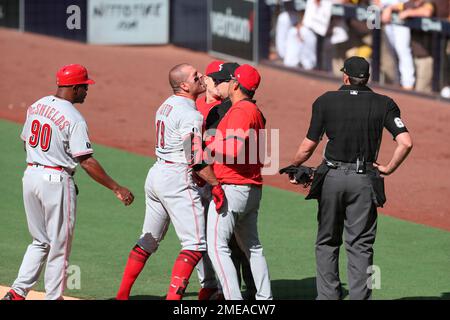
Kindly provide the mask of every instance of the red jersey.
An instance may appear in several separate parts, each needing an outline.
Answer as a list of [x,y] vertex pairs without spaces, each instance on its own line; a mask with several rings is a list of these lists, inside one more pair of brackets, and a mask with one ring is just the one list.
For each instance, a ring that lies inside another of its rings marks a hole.
[[259,157],[259,148],[265,133],[260,131],[265,128],[265,121],[263,115],[255,104],[249,100],[241,100],[232,106],[218,125],[213,146],[215,161],[213,166],[214,172],[217,178],[221,183],[236,184],[240,185],[245,184],[249,184],[262,185],[261,167],[263,166]]

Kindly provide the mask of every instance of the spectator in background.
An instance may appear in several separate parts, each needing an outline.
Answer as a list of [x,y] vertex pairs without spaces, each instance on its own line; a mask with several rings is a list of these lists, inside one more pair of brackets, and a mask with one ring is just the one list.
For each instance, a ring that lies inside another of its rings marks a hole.
[[[445,48],[443,67],[443,87],[441,90],[441,97],[446,99],[450,99],[450,39],[448,38],[447,37]],[[447,14],[447,19],[450,23],[450,1],[448,1],[447,5],[444,9]]]
[[[347,41],[335,43],[333,50],[332,68],[334,75],[340,77],[342,74],[341,68],[344,63],[344,60],[352,56],[359,56],[370,60],[372,53],[371,45],[372,45],[371,31],[367,26],[366,21],[359,21],[356,19],[352,19],[344,20],[339,17],[340,23],[334,26],[332,30],[333,34],[331,39],[341,28],[349,30]],[[370,5],[370,0],[342,0],[341,3],[343,4],[367,7]],[[332,19],[332,25],[333,23],[333,18]]]
[[[329,68],[323,68],[322,61],[326,60],[326,62],[331,61],[330,48],[321,47],[320,53],[317,49],[318,36],[327,37],[327,39],[331,39],[330,23],[332,11],[332,3],[339,0],[307,0],[305,10],[301,17],[300,21],[297,26],[290,29],[287,37],[286,54],[284,60],[284,65],[292,67],[299,66],[307,70],[315,69],[319,60],[321,69],[329,70]],[[346,41],[348,37],[347,29],[341,28],[339,33],[336,37],[336,43]],[[330,59],[323,58],[329,56]]]
[[286,52],[283,61],[284,65],[290,67],[301,67],[307,70],[315,69],[317,62],[317,35],[309,28],[303,25],[302,22],[303,14],[300,14],[301,17],[299,23],[295,26],[290,28],[286,40]]
[[408,0],[374,0],[375,4],[382,8],[382,22],[386,24],[384,30],[388,41],[394,52],[398,62],[400,77],[400,83],[402,87],[407,90],[411,90],[414,88],[415,80],[414,72],[415,74],[414,64],[411,46],[411,32],[409,28],[401,25],[390,24],[392,12],[399,6],[400,6]]
[[284,59],[286,51],[287,39],[289,31],[291,28],[297,25],[299,18],[299,13],[295,9],[294,5],[294,1],[290,0],[283,0],[282,3],[283,8],[283,12],[278,15],[276,25],[276,34],[275,39],[276,49],[278,56],[282,59]]
[[[432,49],[432,35],[431,33],[413,29],[411,32],[411,44],[414,60],[416,72],[416,77],[415,90],[426,93],[432,93],[433,64]],[[390,11],[397,11],[400,19],[404,20],[410,18],[416,17],[439,18],[445,18],[448,14],[448,0],[409,0],[409,1],[390,6]]]
[[[359,21],[355,19],[345,19],[339,16],[331,16],[326,34],[323,36],[323,40],[321,44],[320,52],[318,52],[318,66],[323,70],[328,71],[332,71],[335,76],[341,76],[341,69],[345,59],[351,56],[356,55],[369,59],[372,53],[371,44],[371,33],[365,21]],[[368,7],[370,0],[327,0],[332,3],[339,5],[355,5]],[[315,0],[319,2],[324,0]]]

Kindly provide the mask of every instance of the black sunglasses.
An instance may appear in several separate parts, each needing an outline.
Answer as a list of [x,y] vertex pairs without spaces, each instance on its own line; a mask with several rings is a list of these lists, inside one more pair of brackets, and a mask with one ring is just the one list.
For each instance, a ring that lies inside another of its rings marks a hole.
[[[200,78],[198,75],[193,78],[193,79],[195,83],[199,81],[200,79]],[[185,82],[187,83],[189,81],[185,80],[187,81],[182,81]]]

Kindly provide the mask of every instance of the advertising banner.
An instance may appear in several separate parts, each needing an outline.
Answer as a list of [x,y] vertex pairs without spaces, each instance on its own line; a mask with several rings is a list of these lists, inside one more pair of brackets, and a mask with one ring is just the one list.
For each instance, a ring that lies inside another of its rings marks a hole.
[[169,0],[88,0],[88,42],[98,44],[167,44],[169,41]]
[[209,51],[214,54],[221,54],[231,56],[250,61],[258,61],[258,18],[257,1],[253,0],[210,0],[208,8],[209,16]]

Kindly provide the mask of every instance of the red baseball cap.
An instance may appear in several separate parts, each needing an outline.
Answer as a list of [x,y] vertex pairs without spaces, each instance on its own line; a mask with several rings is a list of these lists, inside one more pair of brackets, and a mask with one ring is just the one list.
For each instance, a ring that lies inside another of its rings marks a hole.
[[80,84],[94,84],[95,82],[91,79],[89,79],[87,70],[84,66],[77,64],[71,64],[63,67],[58,71],[56,75],[57,79],[57,86],[68,86]]
[[253,67],[247,64],[245,64],[240,66],[235,70],[234,75],[237,81],[246,89],[250,91],[255,91],[258,87],[260,83],[261,79],[261,77],[258,71]]
[[206,76],[208,76],[213,73],[217,72],[221,70],[223,65],[225,62],[220,60],[216,60],[212,62],[207,66],[205,73]]

